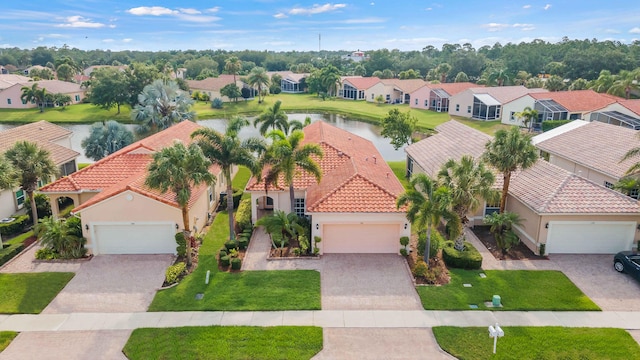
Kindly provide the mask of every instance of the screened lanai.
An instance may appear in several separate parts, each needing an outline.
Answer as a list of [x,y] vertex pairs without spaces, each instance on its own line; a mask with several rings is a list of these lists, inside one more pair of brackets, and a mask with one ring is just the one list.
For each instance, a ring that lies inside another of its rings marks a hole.
[[590,119],[592,121],[597,121],[619,126],[630,128],[636,130],[640,130],[640,118],[631,116],[621,113],[617,111],[606,111],[602,112],[596,112],[591,114]]
[[429,109],[434,111],[441,112],[448,112],[449,99],[450,95],[442,89],[433,89],[430,93],[429,105]]
[[472,118],[480,120],[494,120],[500,118],[501,106],[500,102],[488,94],[475,94],[474,97],[473,110],[473,114]]

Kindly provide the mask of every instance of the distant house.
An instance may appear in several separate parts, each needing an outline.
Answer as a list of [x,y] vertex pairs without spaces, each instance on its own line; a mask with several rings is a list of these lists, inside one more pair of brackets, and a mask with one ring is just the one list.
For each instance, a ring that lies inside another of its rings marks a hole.
[[306,73],[290,73],[282,76],[280,85],[282,93],[301,93],[306,91],[306,78],[310,75]]
[[8,71],[4,66],[0,65],[0,75],[4,74],[8,74]]
[[20,75],[8,74],[3,74],[5,75],[0,74],[0,91],[1,91],[10,87],[18,83],[26,83],[32,81],[32,79],[28,77]]
[[425,80],[419,79],[382,79],[370,87],[365,92],[366,101],[375,102],[378,96],[382,95],[386,103],[401,104],[410,103],[410,94],[426,84]]
[[[69,130],[42,120],[40,121],[8,129],[0,132],[0,154],[4,154],[9,149],[18,141],[26,141],[33,142],[49,152],[53,161],[59,168],[60,176],[65,176],[74,173],[77,169],[76,158],[81,154],[71,149],[71,137],[73,133]],[[8,190],[0,190],[0,218],[6,218],[24,208],[25,201],[27,201],[26,194],[20,187]],[[40,186],[47,183],[53,179],[40,179]]]
[[93,72],[94,71],[100,68],[115,68],[121,71],[127,70],[128,66],[126,65],[121,65],[117,66],[113,65],[93,65],[88,67],[83,70],[82,74],[90,77]]
[[[225,86],[234,83],[234,76],[229,74],[222,74],[217,77],[212,77],[201,80],[186,80],[189,87],[189,93],[192,94],[195,90],[206,94],[212,99],[219,98],[226,102],[232,100],[227,97],[222,95],[219,91]],[[236,76],[235,84],[241,89],[244,87],[249,88],[249,86],[241,80],[239,76]]]
[[521,111],[525,106],[526,101],[521,104],[519,99],[528,94],[534,93],[549,92],[544,89],[529,89],[523,86],[504,86],[500,87],[480,87],[470,88],[450,97],[448,114],[483,121],[500,120],[504,119],[504,114]]
[[54,72],[54,71],[46,67],[39,65],[35,65],[29,67],[24,70],[23,71],[24,75],[29,77],[32,71],[33,70],[46,70],[44,69],[51,70],[53,74]]
[[632,100],[620,100],[590,114],[590,121],[597,121],[628,128],[636,130],[640,130],[640,99],[636,99]]
[[365,52],[359,50],[351,53],[352,54],[342,55],[341,58],[343,60],[350,60],[356,62],[361,62],[369,59],[369,56],[366,55]]
[[478,85],[470,82],[461,82],[459,83],[449,83],[431,84],[427,83],[411,93],[410,94],[410,107],[419,109],[430,110],[438,112],[448,112],[449,108],[449,98],[463,91],[473,87],[478,87]]
[[87,89],[81,87],[80,84],[56,80],[39,80],[41,81],[29,82],[24,82],[16,83],[9,87],[0,91],[0,108],[24,109],[29,108],[34,108],[39,105],[34,102],[28,102],[21,99],[23,87],[30,87],[37,82],[38,88],[45,88],[48,94],[59,94],[57,93],[68,95],[71,97],[71,104],[76,104],[81,102],[86,96]]
[[341,86],[338,92],[338,96],[345,99],[358,100],[366,100],[366,91],[378,83],[381,79],[374,77],[348,76],[350,77],[342,77],[341,82]]

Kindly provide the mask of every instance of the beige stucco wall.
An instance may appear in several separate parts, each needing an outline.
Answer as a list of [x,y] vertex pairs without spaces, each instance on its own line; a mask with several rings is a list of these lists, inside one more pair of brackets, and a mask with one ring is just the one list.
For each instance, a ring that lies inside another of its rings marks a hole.
[[605,181],[609,182],[613,184],[617,182],[618,179],[576,163],[570,160],[558,155],[554,154],[550,154],[549,158],[549,162],[555,165],[580,176],[588,179],[592,181],[597,184],[604,186]]
[[[0,219],[6,218],[14,214],[19,210],[16,206],[15,195],[13,190],[0,190]],[[26,197],[24,201],[27,201]]]
[[388,89],[388,87],[381,82],[378,82],[378,83],[365,90],[365,100],[369,102],[376,102],[376,98],[380,95],[382,95],[386,102],[387,100],[386,98],[387,94],[391,95],[391,94]]
[[[450,98],[449,109],[448,113],[451,115],[464,117],[468,118],[472,118],[472,112],[467,112],[468,106],[473,106],[473,98],[474,94],[469,90],[465,90],[451,97]],[[456,111],[456,105],[459,105],[459,111]]]
[[[429,108],[428,103],[431,91],[432,90],[428,86],[424,86],[410,94],[410,107],[413,108],[426,110]],[[426,106],[425,104],[426,101]]]
[[[262,203],[259,201],[262,197],[267,196],[273,199],[273,210],[282,210],[289,214],[291,207],[290,196],[289,191],[271,191],[267,193],[263,191],[251,191],[252,211],[252,222],[255,223],[258,218],[258,211]],[[294,198],[306,198],[305,192],[297,189],[294,193]]]
[[522,112],[527,106],[533,108],[534,106],[534,100],[530,95],[526,95],[503,105],[501,111],[501,122],[504,124],[511,125],[524,126],[523,119],[515,116],[513,120],[511,117],[511,113],[515,113]]

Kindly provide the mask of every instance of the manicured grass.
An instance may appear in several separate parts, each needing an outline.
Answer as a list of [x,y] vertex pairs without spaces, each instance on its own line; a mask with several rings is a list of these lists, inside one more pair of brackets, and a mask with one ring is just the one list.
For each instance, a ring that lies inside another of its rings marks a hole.
[[9,314],[21,313],[32,314],[40,313],[74,276],[74,273],[30,273],[8,274],[0,274],[0,313]]
[[406,162],[404,161],[387,161],[388,164],[391,168],[396,177],[397,177],[404,187],[405,189],[409,189],[410,185],[408,179],[405,177],[406,173]]
[[[441,286],[424,286],[416,287],[424,308],[428,310],[470,310],[469,304],[477,304],[480,310],[517,310],[530,311],[534,310],[579,311],[597,311],[601,309],[575,286],[562,272],[556,271],[499,270],[473,271],[454,269],[450,269],[451,280],[449,284]],[[501,295],[502,308],[488,308],[484,305],[484,301],[491,301],[493,295]],[[487,277],[483,279],[478,276],[483,271]],[[463,284],[471,284],[473,287],[464,287]]]
[[80,170],[92,164],[90,163],[78,163],[78,170]]
[[318,327],[290,327],[286,326],[272,327],[215,327],[192,327],[170,328],[144,328],[134,330],[123,350],[126,356],[131,360],[142,359],[223,359],[227,360],[242,359],[310,359],[322,349],[323,342],[322,329]]
[[[249,169],[243,166],[240,166],[232,182],[232,187],[235,189],[239,189],[244,190],[251,176],[251,173]],[[251,198],[251,194],[247,192],[243,192],[242,199]]]
[[434,327],[433,332],[441,348],[461,360],[506,359],[532,360],[537,359],[596,360],[611,359],[640,359],[640,347],[632,337],[623,329],[601,328],[532,327],[503,327],[506,336],[498,339],[496,355],[492,354],[493,346],[493,339],[489,338],[487,327],[462,328],[458,327]]
[[494,135],[498,129],[507,129],[511,126],[503,124],[499,121],[483,121],[473,120],[457,116],[451,116],[451,118],[477,130],[484,132],[490,135]]
[[17,332],[9,331],[1,331],[0,334],[0,352],[2,352],[11,342],[18,334]]
[[31,230],[7,240],[6,237],[3,237],[3,243],[6,245],[10,245],[19,244],[23,242],[30,237],[34,236],[33,230]]
[[104,110],[91,104],[76,104],[63,108],[48,108],[41,114],[37,108],[31,109],[21,109],[17,110],[11,109],[0,109],[0,122],[5,123],[27,123],[45,120],[54,123],[90,123],[107,120],[116,120],[122,123],[134,123],[131,119],[130,110],[128,106],[121,106],[121,113],[118,115],[115,107],[110,110]]

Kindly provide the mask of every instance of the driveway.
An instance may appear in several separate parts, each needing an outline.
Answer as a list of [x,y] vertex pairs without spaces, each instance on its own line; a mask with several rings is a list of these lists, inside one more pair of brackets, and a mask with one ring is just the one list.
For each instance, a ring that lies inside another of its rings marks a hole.
[[146,311],[154,296],[157,288],[161,286],[164,280],[165,270],[173,261],[173,255],[97,255],[90,261],[84,263],[77,271],[75,276],[50,304],[44,309],[42,313],[109,312],[142,312]]
[[326,254],[322,256],[321,282],[322,310],[421,310],[422,308],[420,300],[411,279],[405,259],[398,255],[392,254]]
[[60,359],[73,360],[98,359],[127,360],[126,356],[121,352],[131,333],[131,330],[119,330],[115,331],[73,331],[51,332],[21,332],[0,355],[0,359],[23,359],[56,360]]

